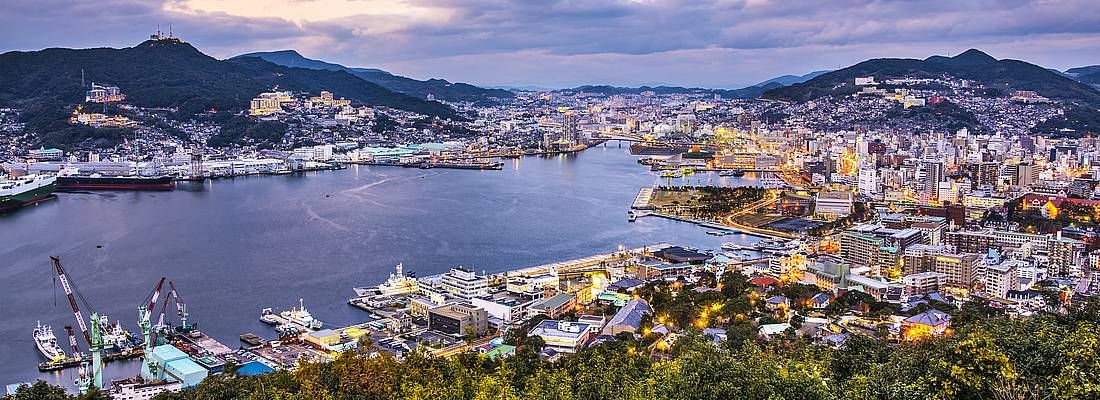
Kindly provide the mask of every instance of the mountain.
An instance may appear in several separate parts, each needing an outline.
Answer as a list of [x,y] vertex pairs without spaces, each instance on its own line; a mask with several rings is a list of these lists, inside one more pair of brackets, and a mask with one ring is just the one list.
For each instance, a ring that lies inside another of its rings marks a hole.
[[826,73],[831,72],[831,70],[819,70],[801,76],[795,75],[785,75],[767,80],[752,86],[760,87],[765,86],[771,83],[777,83],[783,86],[789,86],[797,83],[801,83],[809,80]]
[[495,98],[514,98],[514,93],[501,89],[487,89],[463,83],[454,83],[440,79],[419,80],[392,74],[381,69],[367,68],[354,68],[318,60],[306,58],[294,50],[283,50],[281,51],[248,53],[237,56],[232,59],[257,58],[283,66],[318,70],[343,71],[391,90],[420,98],[426,98],[429,94],[441,100],[452,101],[489,101]]
[[915,59],[884,58],[867,60],[846,68],[823,74],[805,82],[770,90],[762,94],[764,98],[794,101],[803,101],[825,96],[855,93],[854,78],[858,77],[873,76],[878,80],[903,77],[934,78],[948,75],[977,82],[1004,93],[1013,90],[1031,90],[1048,97],[1096,107],[1100,105],[1100,91],[1085,84],[1073,80],[1039,66],[1022,61],[1006,59],[999,60],[977,49],[971,49],[953,57],[933,56],[923,60]]
[[1065,75],[1080,82],[1092,85],[1095,87],[1100,87],[1100,65],[1095,65],[1091,66],[1079,67],[1069,69],[1064,72]]
[[451,108],[441,103],[428,101],[395,92],[342,71],[322,70],[286,67],[255,58],[219,60],[204,54],[189,44],[176,39],[147,40],[134,47],[118,49],[110,48],[76,49],[53,48],[29,52],[9,52],[0,54],[0,103],[32,109],[41,104],[71,104],[83,103],[86,86],[81,86],[82,80],[117,85],[127,96],[127,103],[142,107],[178,107],[182,113],[195,113],[212,108],[220,110],[246,110],[252,97],[277,85],[280,89],[316,93],[326,90],[357,103],[390,107],[438,117],[461,119]]
[[728,99],[740,99],[755,98],[767,90],[782,86],[777,83],[770,83],[764,86],[754,86],[738,89],[691,88],[675,86],[655,86],[623,87],[604,85],[588,85],[567,89],[554,90],[560,93],[576,92],[595,93],[605,95],[617,95],[630,94],[637,95],[649,91],[653,92],[659,95],[680,94],[718,95]]

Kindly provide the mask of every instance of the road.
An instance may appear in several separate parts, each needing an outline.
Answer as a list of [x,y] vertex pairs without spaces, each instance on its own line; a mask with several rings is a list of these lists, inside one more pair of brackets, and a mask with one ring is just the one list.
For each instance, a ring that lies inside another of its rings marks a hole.
[[762,207],[774,204],[779,198],[778,191],[769,191],[765,198],[752,203],[740,210],[736,211],[725,217],[723,221],[725,225],[747,232],[763,235],[787,239],[798,239],[798,236],[783,232],[740,224],[736,220],[736,218],[756,211]]

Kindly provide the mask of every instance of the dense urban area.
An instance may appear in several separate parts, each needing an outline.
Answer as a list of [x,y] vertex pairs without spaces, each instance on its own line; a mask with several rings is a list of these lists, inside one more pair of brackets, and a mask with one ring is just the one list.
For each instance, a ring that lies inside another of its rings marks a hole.
[[[777,84],[736,90],[595,86],[546,91],[449,89],[441,94],[392,89],[392,99],[377,101],[343,80],[315,78],[313,70],[278,66],[270,54],[219,61],[237,68],[278,68],[280,79],[240,100],[194,98],[176,103],[151,100],[148,81],[135,88],[85,72],[70,76],[72,92],[45,100],[0,102],[0,159],[9,178],[0,184],[1,205],[13,213],[34,213],[33,203],[63,200],[65,190],[170,190],[178,182],[347,168],[354,163],[395,168],[499,170],[504,159],[582,152],[604,143],[623,143],[660,184],[638,188],[632,204],[622,204],[623,219],[664,218],[697,225],[712,236],[752,235],[758,242],[707,248],[688,242],[602,249],[589,256],[486,274],[459,265],[440,275],[416,276],[398,265],[386,281],[349,289],[348,305],[362,310],[362,324],[330,326],[311,316],[304,301],[287,311],[255,310],[277,339],[242,332],[240,344],[224,344],[189,326],[185,307],[171,282],[161,279],[140,311],[137,332],[97,315],[82,316],[61,259],[51,261],[76,314],[77,326],[64,333],[40,325],[34,336],[46,360],[27,368],[79,371],[78,394],[43,382],[9,385],[7,399],[115,398],[120,399],[711,399],[1096,399],[1100,395],[1100,144],[1095,138],[1100,91],[1093,86],[1033,65],[986,77],[987,66],[1002,62],[973,49],[957,56],[908,61],[927,69],[875,65],[877,59],[785,86]],[[136,48],[176,59],[194,48],[177,38],[155,35]],[[142,358],[141,376],[105,383],[102,372],[113,360]],[[712,186],[684,183],[697,174],[744,178],[752,185]]]

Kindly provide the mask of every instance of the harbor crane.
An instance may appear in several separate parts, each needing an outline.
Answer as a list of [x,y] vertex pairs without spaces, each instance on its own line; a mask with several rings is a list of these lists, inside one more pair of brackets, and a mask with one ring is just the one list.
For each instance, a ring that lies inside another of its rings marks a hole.
[[[87,370],[86,361],[82,359],[77,384],[82,394],[93,385],[98,388],[103,389],[103,351],[105,347],[104,340],[105,329],[109,324],[106,316],[102,316],[93,310],[90,319],[90,328],[84,319],[75,296],[80,295],[81,301],[88,306],[88,302],[79,293],[75,291],[67,276],[59,258],[55,256],[50,257],[58,278],[61,282],[62,286],[72,308],[74,317],[85,339],[89,346],[92,357],[89,374]],[[71,332],[71,327],[67,327],[70,334],[70,343],[76,351],[76,341]]]

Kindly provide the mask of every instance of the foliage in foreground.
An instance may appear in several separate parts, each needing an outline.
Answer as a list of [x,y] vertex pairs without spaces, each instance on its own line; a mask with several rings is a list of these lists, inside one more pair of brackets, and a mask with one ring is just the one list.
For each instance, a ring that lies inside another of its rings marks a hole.
[[[738,346],[730,342],[717,344],[695,332],[686,333],[669,352],[667,361],[633,341],[613,341],[587,350],[554,364],[538,360],[537,340],[531,340],[513,356],[502,361],[471,354],[445,359],[414,354],[402,361],[384,355],[369,357],[349,353],[330,363],[306,364],[294,372],[282,371],[264,376],[241,378],[215,375],[190,391],[159,396],[158,400],[285,399],[720,399],[1040,399],[1100,399],[1100,303],[1094,300],[1067,315],[1047,315],[1023,319],[999,317],[962,323],[952,336],[902,344],[891,344],[875,339],[852,335],[840,349],[814,345],[797,338],[785,338],[762,344],[750,340]],[[6,400],[49,398],[67,399],[54,392],[47,398],[21,393]]]

